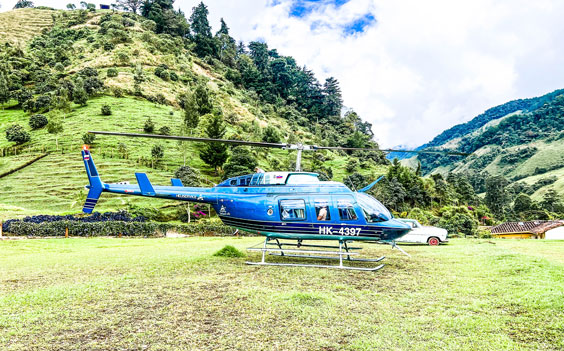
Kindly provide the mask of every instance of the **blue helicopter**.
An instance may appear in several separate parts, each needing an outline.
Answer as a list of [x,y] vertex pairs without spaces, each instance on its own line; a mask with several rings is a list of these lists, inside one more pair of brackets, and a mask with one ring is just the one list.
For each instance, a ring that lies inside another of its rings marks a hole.
[[[281,148],[299,151],[294,172],[263,172],[230,178],[211,188],[197,187],[184,187],[180,179],[171,179],[171,186],[152,185],[146,173],[135,173],[137,184],[116,183],[109,184],[102,181],[87,146],[83,148],[82,155],[90,185],[83,212],[88,213],[92,212],[102,192],[151,197],[210,204],[224,223],[237,229],[265,236],[262,248],[249,248],[249,250],[262,252],[262,261],[247,264],[307,266],[375,271],[384,265],[371,268],[347,266],[343,265],[343,258],[347,261],[378,262],[385,258],[363,259],[351,257],[359,253],[353,251],[360,248],[349,247],[348,243],[355,241],[386,243],[394,245],[396,240],[410,231],[410,226],[396,219],[384,205],[367,193],[382,177],[358,191],[353,191],[342,183],[331,181],[321,181],[318,174],[300,171],[301,152],[306,150],[338,149],[343,150],[375,150],[379,149],[324,147],[298,144],[296,145],[176,136],[93,131],[89,133],[119,136],[154,138],[208,142],[221,142],[231,144]],[[339,259],[339,265],[321,265],[265,262],[265,253],[289,257],[299,257],[329,259]],[[338,240],[339,246],[302,244],[304,240]],[[284,238],[298,243],[281,242]]]

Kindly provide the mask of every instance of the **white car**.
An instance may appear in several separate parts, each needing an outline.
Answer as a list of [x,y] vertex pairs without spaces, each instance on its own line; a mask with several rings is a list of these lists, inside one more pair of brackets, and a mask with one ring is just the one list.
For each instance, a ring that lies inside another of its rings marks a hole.
[[441,243],[448,242],[448,233],[446,229],[430,226],[422,226],[417,220],[411,219],[398,219],[408,224],[412,227],[411,231],[396,240],[396,242],[413,243],[424,243],[428,244],[432,246],[436,246]]

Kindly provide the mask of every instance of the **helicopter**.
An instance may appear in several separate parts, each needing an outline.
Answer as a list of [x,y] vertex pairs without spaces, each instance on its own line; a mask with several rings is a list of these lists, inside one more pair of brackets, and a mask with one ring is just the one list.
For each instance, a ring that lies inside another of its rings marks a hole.
[[[234,145],[242,145],[297,150],[296,166],[295,171],[263,172],[229,178],[212,187],[185,187],[180,179],[171,179],[171,185],[165,186],[152,185],[146,173],[135,173],[137,185],[125,182],[109,184],[102,182],[88,146],[83,147],[82,156],[89,181],[87,198],[83,208],[83,213],[91,213],[103,192],[168,199],[210,204],[224,224],[243,231],[265,236],[265,240],[261,247],[252,247],[247,250],[263,252],[261,262],[245,262],[254,265],[297,266],[373,271],[381,269],[383,264],[373,267],[344,266],[343,261],[379,262],[385,258],[368,259],[356,258],[358,248],[347,245],[353,242],[390,243],[395,247],[395,241],[412,230],[409,225],[396,219],[384,205],[368,193],[384,176],[355,192],[340,182],[319,180],[319,174],[301,171],[301,161],[302,151],[328,150],[371,150],[436,153],[444,153],[444,151],[423,151],[319,146],[313,145],[252,142],[238,140],[97,131],[89,131],[93,134],[204,142],[219,142]],[[280,256],[319,259],[339,259],[339,265],[325,265],[266,262],[266,253]],[[306,240],[338,241],[338,246],[302,244]],[[280,240],[290,240],[290,243]]]

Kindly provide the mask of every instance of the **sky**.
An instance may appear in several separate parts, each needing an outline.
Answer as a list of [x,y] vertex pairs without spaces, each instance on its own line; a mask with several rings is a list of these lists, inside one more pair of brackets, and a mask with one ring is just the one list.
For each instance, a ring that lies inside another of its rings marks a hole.
[[[332,75],[340,82],[345,106],[356,111],[363,119],[372,123],[376,141],[383,147],[403,146],[414,147],[429,141],[445,129],[467,121],[489,108],[515,99],[539,96],[564,86],[564,22],[560,19],[564,10],[564,0],[481,0],[463,1],[441,0],[317,0],[206,0],[214,33],[222,16],[230,28],[232,36],[247,43],[256,40],[263,41],[283,55],[293,56],[299,63],[314,71],[321,82]],[[181,8],[188,17],[199,1],[176,0],[175,6]],[[38,1],[34,4],[64,8],[69,0]],[[0,0],[0,12],[10,9],[16,1]],[[91,1],[95,4],[112,2]]]

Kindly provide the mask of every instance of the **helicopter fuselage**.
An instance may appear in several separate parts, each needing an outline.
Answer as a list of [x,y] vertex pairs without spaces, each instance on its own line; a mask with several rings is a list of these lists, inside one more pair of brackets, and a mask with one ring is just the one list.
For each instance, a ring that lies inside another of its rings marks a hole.
[[411,228],[404,223],[393,219],[386,208],[375,199],[362,192],[353,192],[342,183],[329,181],[319,181],[317,174],[302,172],[277,172],[259,173],[231,178],[211,188],[195,187],[184,187],[179,179],[171,179],[172,186],[153,186],[144,173],[136,173],[138,184],[128,184],[124,183],[110,184],[101,182],[88,150],[82,152],[90,183],[90,192],[83,212],[91,212],[102,191],[122,194],[153,197],[210,204],[225,224],[246,231],[273,238],[307,240],[330,240],[379,241],[390,242],[406,234]]

